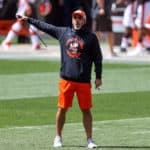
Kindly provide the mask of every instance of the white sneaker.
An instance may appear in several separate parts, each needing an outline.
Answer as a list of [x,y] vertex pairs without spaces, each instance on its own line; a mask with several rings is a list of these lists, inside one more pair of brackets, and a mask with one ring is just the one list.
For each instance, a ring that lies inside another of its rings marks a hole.
[[56,136],[54,140],[54,142],[53,146],[56,147],[62,147],[62,138],[60,136]]
[[97,146],[92,139],[88,139],[87,143],[88,141],[88,143],[87,147],[91,149],[93,148],[97,148]]
[[144,48],[143,48],[142,44],[138,43],[134,51],[129,52],[128,55],[129,56],[135,56],[144,52]]
[[123,37],[121,41],[121,50],[120,48],[121,52],[126,52],[126,50],[128,47],[128,39],[124,37]]

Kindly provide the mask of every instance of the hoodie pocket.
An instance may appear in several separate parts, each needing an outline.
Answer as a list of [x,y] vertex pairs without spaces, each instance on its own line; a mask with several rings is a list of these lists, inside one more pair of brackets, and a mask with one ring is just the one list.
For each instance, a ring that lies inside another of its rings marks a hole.
[[78,78],[82,77],[83,73],[83,65],[80,60],[73,59],[69,61],[65,61],[62,65],[61,70],[61,75],[65,77],[67,77],[73,79],[80,79]]

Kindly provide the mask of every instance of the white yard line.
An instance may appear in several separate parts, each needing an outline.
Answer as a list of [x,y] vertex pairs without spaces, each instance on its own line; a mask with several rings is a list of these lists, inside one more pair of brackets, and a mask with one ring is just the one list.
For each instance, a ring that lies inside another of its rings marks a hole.
[[146,130],[148,131],[142,131],[132,132],[132,134],[150,134],[150,131]]
[[[143,118],[134,118],[126,119],[112,120],[98,121],[94,121],[93,124],[95,125],[99,124],[98,125],[100,124],[102,125],[104,124],[119,123],[130,123],[138,121],[143,121],[141,122],[146,121],[150,121],[150,117],[145,117]],[[55,127],[54,123],[53,125],[49,125],[33,126],[19,126],[4,128],[0,128],[0,130],[7,130],[22,129],[28,129],[26,130],[37,129],[49,128],[53,127],[51,128]],[[80,125],[82,126],[82,123],[66,123],[65,126]],[[139,132],[132,132],[136,134],[139,133],[141,132]],[[148,131],[142,131],[141,133],[147,132]],[[149,130],[148,133],[149,132],[150,132]]]
[[[35,73],[8,75],[0,75],[0,85],[4,85],[0,88],[0,100],[5,100],[22,99],[26,98],[27,99],[32,98],[52,96],[57,96],[58,94],[58,87],[59,73],[54,72],[52,73]],[[150,71],[146,68],[133,68],[135,69],[125,70],[104,70],[104,73],[103,84],[100,91],[94,89],[94,75],[92,78],[92,87],[93,85],[92,92],[93,94],[112,93],[120,93],[144,91],[150,91],[150,84],[149,75]],[[147,72],[143,78],[143,71]],[[130,80],[128,80],[129,78],[130,76]],[[147,82],[143,81],[146,80]]]

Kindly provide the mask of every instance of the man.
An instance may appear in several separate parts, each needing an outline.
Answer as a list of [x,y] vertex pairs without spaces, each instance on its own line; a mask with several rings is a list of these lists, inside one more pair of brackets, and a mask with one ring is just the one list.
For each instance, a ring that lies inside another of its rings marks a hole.
[[121,43],[121,52],[126,52],[129,44],[129,40],[132,36],[132,32],[134,28],[135,30],[135,18],[136,16],[138,3],[137,0],[130,0],[126,8],[125,9],[123,17],[123,24],[125,28],[125,31],[122,38]]
[[94,148],[98,146],[93,142],[92,135],[92,115],[90,110],[92,106],[91,85],[90,83],[91,77],[92,64],[95,63],[95,71],[96,75],[95,86],[97,89],[102,83],[101,77],[102,71],[102,56],[98,41],[96,35],[92,33],[85,27],[86,21],[86,16],[84,11],[80,10],[77,10],[72,13],[72,20],[73,28],[67,27],[57,27],[29,17],[23,16],[21,20],[27,20],[31,24],[35,26],[39,29],[47,33],[55,38],[59,40],[61,48],[61,67],[60,72],[59,91],[58,106],[58,110],[56,116],[56,136],[54,140],[54,147],[62,147],[62,131],[65,121],[66,113],[69,107],[71,107],[74,94],[76,93],[78,99],[78,103],[82,112],[83,116],[83,124],[86,132],[87,140],[87,144],[88,148]]
[[137,44],[135,50],[131,53],[129,54],[132,56],[137,55],[144,52],[145,50],[145,46],[147,45],[144,45],[144,35],[146,34],[145,29],[145,25],[147,22],[148,17],[150,10],[149,12],[150,4],[150,0],[139,0],[139,4],[137,10],[137,15],[135,20],[135,24],[137,28],[138,32],[138,39]]
[[146,30],[145,26],[150,10],[149,12],[150,6],[150,0],[138,0],[140,1],[139,4],[138,8],[137,9],[137,16],[135,20],[135,23],[138,30],[138,42],[135,49],[134,54],[135,55],[139,54],[143,52],[144,52],[145,45],[143,43],[144,36],[148,33]]
[[92,9],[93,24],[93,28],[96,32],[96,34],[99,40],[101,40],[102,34],[102,32],[105,32],[106,33],[106,37],[109,45],[111,56],[117,56],[115,52],[114,51],[114,35],[112,31],[112,27],[111,12],[112,1],[110,0],[93,0]]
[[[21,21],[18,21],[14,23],[11,28],[6,37],[2,43],[2,47],[5,49],[9,49],[11,45],[13,40],[18,34],[20,32],[24,25]],[[21,14],[22,15],[29,15],[36,16],[34,5],[36,1],[34,0],[19,0],[18,2],[18,6],[17,13]],[[33,48],[33,49],[37,50],[40,49],[40,45],[39,42],[37,29],[33,26],[30,25],[29,28],[30,35]]]
[[147,20],[144,26],[144,31],[143,32],[145,33],[143,33],[145,37],[144,36],[143,43],[145,46],[147,51],[150,52],[150,12],[147,18]]

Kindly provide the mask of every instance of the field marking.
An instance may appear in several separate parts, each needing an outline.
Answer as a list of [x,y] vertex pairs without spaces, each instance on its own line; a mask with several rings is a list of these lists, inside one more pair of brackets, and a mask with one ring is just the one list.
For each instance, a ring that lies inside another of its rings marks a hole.
[[134,132],[131,134],[150,134],[150,131],[140,131],[138,132]]
[[[150,121],[150,117],[144,117],[142,118],[133,118],[125,119],[111,120],[97,121],[93,121],[93,125],[101,124],[105,125],[103,124],[118,123],[128,123],[136,121],[143,121],[145,120]],[[55,127],[55,124],[51,124],[53,125],[48,125],[34,126],[20,126],[8,127],[0,128],[0,130],[7,130],[22,129],[29,129],[27,130],[34,129],[40,129],[44,128]],[[82,125],[82,123],[66,123],[65,126],[70,126],[74,125],[72,126],[77,125]]]
[[[113,149],[121,149],[119,150],[125,149],[129,150],[130,149],[150,149],[150,143],[149,145],[150,138],[149,133],[145,132],[146,131],[150,131],[150,117],[147,117],[143,118],[137,118],[127,119],[113,120],[97,121],[93,122],[93,126],[97,131],[93,131],[93,137],[99,148],[106,149],[106,150]],[[12,127],[0,128],[0,145],[1,149],[6,150],[10,149],[13,150],[20,150],[20,149],[24,150],[29,149],[36,150],[40,150],[42,149],[47,150],[52,149],[50,150],[55,150],[55,148],[53,148],[53,142],[55,135],[55,126],[54,124],[52,125],[31,126],[17,127]],[[83,127],[82,123],[66,123],[64,127],[63,141],[63,145],[62,149],[65,150],[75,150],[77,149],[84,150],[86,146],[87,141],[86,140],[85,129],[84,131]],[[79,130],[79,129],[83,129],[83,130]]]
[[[30,73],[26,74],[6,75],[0,75],[0,85],[4,85],[0,88],[0,100],[5,100],[22,99],[26,98],[27,99],[32,98],[53,96],[57,96],[58,94],[58,87],[59,73],[55,72],[51,72],[53,73]],[[116,70],[105,70],[103,74],[103,84],[100,91],[96,90],[92,88],[92,93],[94,94],[109,93],[119,93],[145,91],[150,91],[150,82],[149,77],[150,69],[146,68],[134,68],[129,70],[130,69]],[[92,81],[91,81],[94,88],[94,75],[93,73]]]

